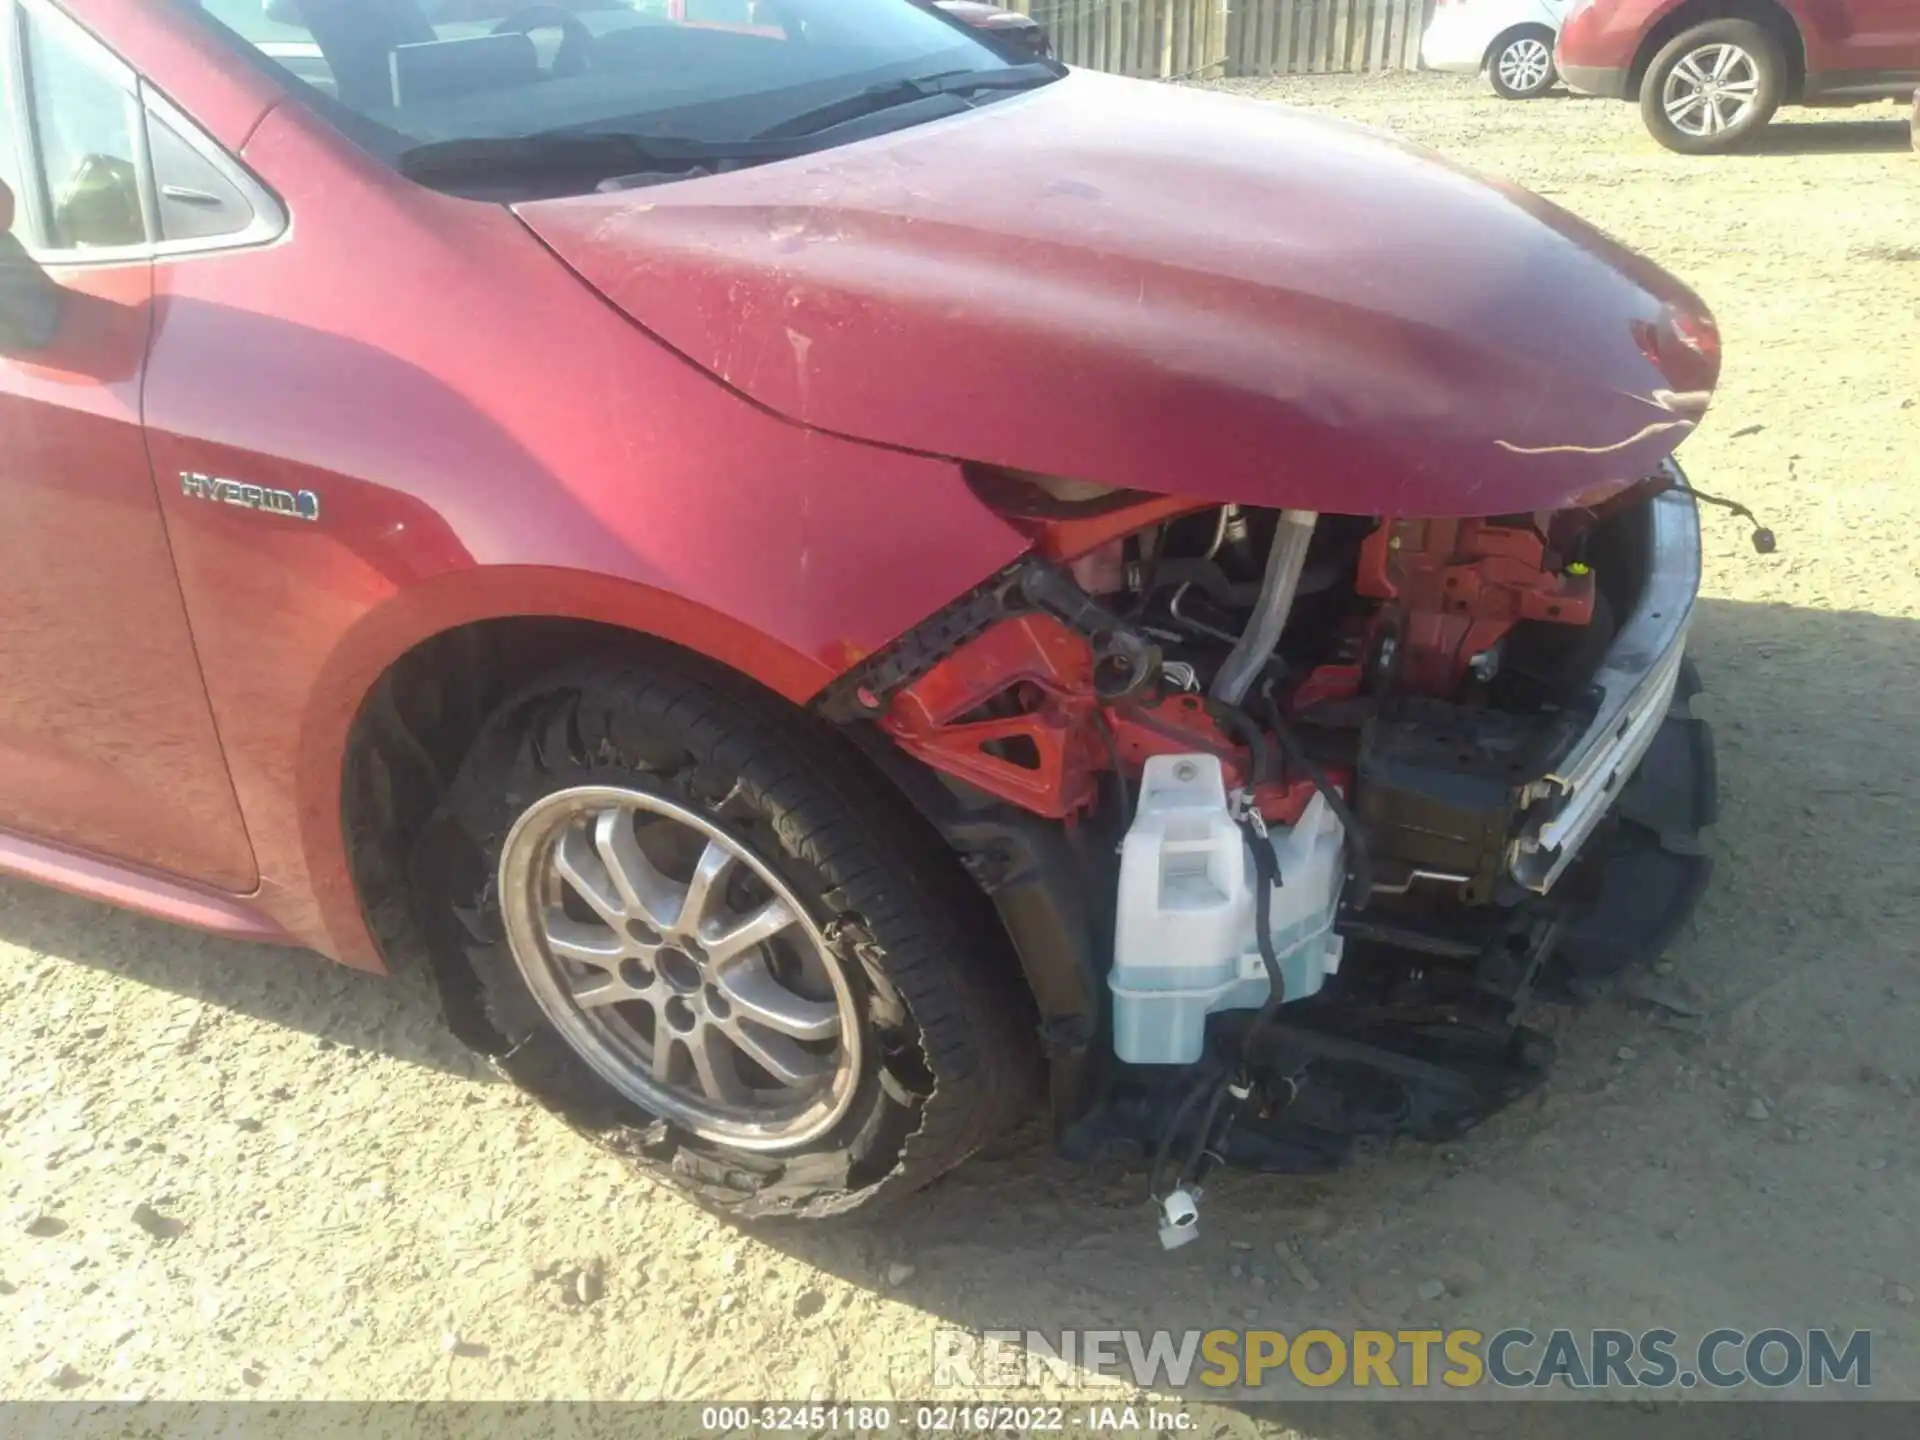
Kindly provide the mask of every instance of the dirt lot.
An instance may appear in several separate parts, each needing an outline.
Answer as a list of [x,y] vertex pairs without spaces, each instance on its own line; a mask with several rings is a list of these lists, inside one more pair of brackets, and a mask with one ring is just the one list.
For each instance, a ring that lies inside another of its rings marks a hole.
[[1692,1024],[1622,998],[1589,1010],[1562,1031],[1563,1061],[1548,1091],[1445,1151],[1410,1146],[1330,1181],[1225,1180],[1211,1192],[1204,1241],[1169,1257],[1156,1250],[1137,1172],[1074,1172],[1026,1139],[974,1164],[887,1224],[847,1233],[743,1237],[596,1154],[486,1074],[445,1037],[423,980],[372,981],[300,955],[219,942],[12,882],[0,893],[0,1387],[26,1397],[925,1397],[935,1327],[1346,1325],[1417,1320],[1464,1324],[1871,1327],[1877,1392],[1920,1397],[1920,1233],[1910,1219],[1920,1170],[1919,889],[1920,721],[1920,162],[1890,107],[1780,127],[1762,154],[1692,161],[1657,150],[1628,106],[1563,99],[1509,106],[1467,82],[1403,76],[1235,87],[1377,123],[1553,197],[1689,279],[1719,314],[1728,361],[1719,403],[1685,454],[1701,486],[1747,498],[1780,534],[1779,554],[1757,558],[1738,522],[1709,513],[1707,594],[1694,633],[1719,738],[1724,802],[1715,886],[1662,981],[1702,1012]]

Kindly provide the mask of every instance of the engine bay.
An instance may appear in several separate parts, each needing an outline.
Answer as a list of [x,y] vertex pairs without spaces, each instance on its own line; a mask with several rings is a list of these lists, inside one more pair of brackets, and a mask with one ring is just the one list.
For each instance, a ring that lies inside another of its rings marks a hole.
[[976,488],[1034,538],[1034,552],[845,677],[819,708],[851,728],[943,831],[1000,911],[1038,1004],[1053,1075],[1056,1138],[1069,1155],[1154,1154],[1190,1198],[1207,1164],[1223,1159],[1275,1170],[1328,1169],[1369,1139],[1405,1132],[1434,1140],[1468,1127],[1538,1081],[1552,1047],[1524,1021],[1535,1001],[1580,999],[1665,943],[1707,880],[1696,836],[1714,817],[1711,738],[1686,709],[1695,685],[1683,648],[1699,572],[1697,507],[1683,475],[1674,466],[1578,510],[1465,519],[1325,515],[1117,494],[995,472]]
[[[1552,745],[1591,714],[1590,680],[1641,583],[1620,518],[1655,493],[1657,484],[1626,492],[1599,509],[1465,521],[1308,515],[1227,505],[1194,507],[1157,499],[1091,512],[1072,499],[1035,506],[1038,485],[1023,484],[1038,554],[934,619],[888,655],[852,673],[829,702],[829,714],[874,719],[902,750],[941,775],[1038,816],[1077,824],[1118,803],[1153,756],[1200,753],[1219,757],[1230,788],[1246,787],[1267,823],[1294,824],[1317,793],[1364,794],[1366,773],[1382,779],[1409,748],[1405,732],[1450,744],[1463,765],[1485,750],[1513,774],[1546,760]],[[1299,555],[1276,587],[1268,571],[1284,533]],[[1240,648],[1264,620],[1273,633],[1250,657]],[[1380,847],[1390,887],[1402,879],[1391,844]],[[1394,817],[1375,806],[1376,824],[1391,832]]]
[[1281,1171],[1327,1170],[1387,1136],[1447,1139],[1512,1101],[1547,1073],[1552,1044],[1527,1019],[1534,1003],[1582,1001],[1667,944],[1708,879],[1698,833],[1715,821],[1714,743],[1687,707],[1697,683],[1683,655],[1700,565],[1695,493],[1670,460],[1657,474],[1577,510],[1477,518],[1330,515],[1194,503],[983,471],[976,490],[1035,540],[1029,555],[842,678],[817,707],[848,728],[940,829],[997,908],[1039,1008],[1058,1148],[1070,1157],[1151,1156],[1165,1245],[1186,1242],[1205,1169],[1221,1162]]

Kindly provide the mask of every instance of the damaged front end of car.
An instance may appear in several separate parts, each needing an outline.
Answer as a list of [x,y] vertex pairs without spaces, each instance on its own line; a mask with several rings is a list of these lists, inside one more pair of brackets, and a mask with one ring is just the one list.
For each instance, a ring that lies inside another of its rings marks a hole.
[[1037,1000],[1051,1067],[1057,1145],[1067,1156],[1156,1155],[1156,1191],[1189,1197],[1213,1160],[1274,1171],[1323,1171],[1378,1137],[1446,1138],[1468,1128],[1539,1080],[1552,1046],[1523,1021],[1530,1001],[1576,1001],[1667,944],[1708,879],[1699,833],[1715,819],[1713,752],[1707,727],[1688,712],[1697,683],[1684,651],[1700,570],[1698,508],[1671,458],[1645,479],[1575,509],[1461,520],[1336,515],[1146,496],[985,469],[972,472],[976,493],[1033,538],[1029,555],[841,678],[818,707],[854,733],[940,827],[999,911]]
[[1281,1172],[1325,1169],[1376,1136],[1457,1134],[1537,1081],[1551,1047],[1524,1023],[1530,1001],[1575,999],[1668,942],[1707,878],[1698,835],[1713,819],[1712,745],[1691,713],[1685,638],[1700,574],[1698,499],[1671,457],[1706,412],[1720,372],[1720,335],[1701,298],[1668,274],[1548,202],[1362,128],[1240,100],[1077,73],[964,117],[738,176],[519,207],[529,227],[612,302],[693,363],[793,425],[950,463],[956,480],[899,539],[903,554],[983,507],[1010,528],[1020,556],[875,653],[838,654],[816,709],[845,727],[943,832],[998,909],[1039,1009],[1063,1153],[1154,1155],[1161,1199],[1190,1193],[1209,1156]]

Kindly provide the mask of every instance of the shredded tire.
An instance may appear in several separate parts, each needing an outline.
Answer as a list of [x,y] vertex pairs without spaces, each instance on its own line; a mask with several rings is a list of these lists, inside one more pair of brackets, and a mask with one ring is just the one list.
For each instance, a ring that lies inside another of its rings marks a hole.
[[[939,836],[839,733],[737,677],[676,651],[566,667],[511,696],[487,721],[415,851],[412,880],[440,962],[465,968],[496,1040],[494,1063],[506,1076],[595,1141],[731,1218],[820,1217],[873,1207],[926,1185],[1027,1115],[1040,1079],[1033,1007],[993,912]],[[828,937],[854,990],[863,1029],[862,1066],[853,1103],[833,1131],[798,1152],[745,1153],[640,1110],[601,1078],[555,1032],[521,977],[502,926],[497,885],[501,848],[516,818],[545,794],[589,783],[647,789],[705,812],[751,846],[794,889]]]

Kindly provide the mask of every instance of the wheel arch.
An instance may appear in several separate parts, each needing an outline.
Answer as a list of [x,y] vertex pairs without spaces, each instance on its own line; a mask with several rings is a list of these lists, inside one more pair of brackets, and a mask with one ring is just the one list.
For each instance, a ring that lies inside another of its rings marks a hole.
[[664,648],[728,670],[792,703],[802,703],[833,677],[834,666],[797,652],[739,621],[677,596],[601,575],[527,567],[499,567],[437,577],[400,593],[361,617],[335,647],[311,689],[297,750],[300,843],[312,884],[322,947],[348,965],[380,973],[406,960],[413,939],[391,894],[404,874],[405,823],[377,855],[366,850],[370,827],[387,819],[365,808],[375,801],[402,809],[401,821],[424,822],[407,809],[448,781],[485,713],[512,685],[590,650]]
[[1635,55],[1628,77],[1628,95],[1637,98],[1654,57],[1675,37],[1696,26],[1713,20],[1742,19],[1762,25],[1779,41],[1787,66],[1784,102],[1797,103],[1803,91],[1807,68],[1804,39],[1793,16],[1775,0],[1686,0],[1649,29]]
[[[446,623],[410,628],[411,643],[350,646],[331,669],[356,676],[344,724],[327,727],[319,744],[302,747],[314,772],[306,788],[328,796],[328,804],[304,806],[313,874],[341,876],[345,883],[328,926],[341,959],[368,970],[423,969],[432,976],[450,1026],[464,1043],[483,1053],[498,1054],[506,1043],[489,1021],[469,973],[443,943],[433,944],[414,904],[411,871],[414,848],[483,723],[505,697],[542,674],[591,656],[652,656],[720,668],[797,710],[832,678],[833,667],[795,655],[769,656],[767,638],[714,616],[676,614],[673,597],[624,594],[619,605],[524,608],[524,586],[514,586],[523,608],[509,609],[468,601],[456,609],[426,607]],[[1098,951],[1107,940],[1086,857],[1058,827],[1025,816],[963,818],[931,774],[864,728],[848,737],[877,781],[894,791],[952,851],[1002,925],[1022,984],[1039,1007],[1054,1074],[1056,1119],[1064,1125],[1085,1110],[1089,1052],[1099,1020]],[[983,854],[996,857],[989,874],[980,869]]]
[[[313,874],[343,877],[327,927],[341,959],[369,971],[423,968],[434,977],[450,1026],[469,1047],[494,1054],[504,1042],[487,1020],[467,971],[449,964],[447,946],[431,944],[412,900],[411,869],[414,848],[485,720],[509,694],[547,672],[590,657],[667,659],[720,670],[796,710],[832,676],[829,666],[792,663],[767,668],[763,638],[746,631],[731,645],[703,643],[654,612],[641,617],[520,610],[472,615],[428,632],[364,672],[347,725],[308,752],[314,772],[306,789],[324,792],[329,803],[304,806]],[[1040,912],[1031,923],[1008,911],[1001,884],[979,886],[1000,916],[1030,992],[1054,1009],[1083,1012],[1092,1001],[1083,987],[1089,937],[1069,930],[1064,948],[1059,920],[1033,897],[1073,910],[1076,885],[1069,885],[1056,855],[1017,892],[1026,909]],[[853,742],[876,780],[895,792],[955,853],[967,870],[969,849],[928,794],[933,778],[875,736]],[[1058,837],[1041,836],[1023,844],[1057,843]]]

